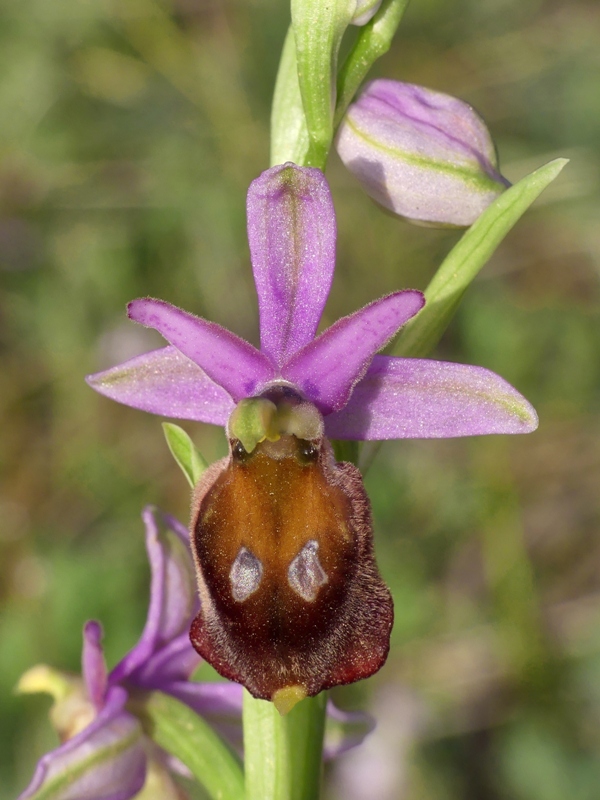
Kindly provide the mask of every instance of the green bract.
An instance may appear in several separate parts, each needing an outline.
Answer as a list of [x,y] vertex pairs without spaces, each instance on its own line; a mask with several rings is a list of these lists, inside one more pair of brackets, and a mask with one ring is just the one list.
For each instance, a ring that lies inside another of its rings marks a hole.
[[419,315],[405,326],[398,339],[394,351],[398,355],[416,357],[427,355],[437,344],[455,312],[466,289],[489,259],[507,234],[544,189],[559,175],[568,160],[561,158],[552,161],[526,176],[500,196],[465,233],[446,258],[436,273],[425,291],[427,303]]

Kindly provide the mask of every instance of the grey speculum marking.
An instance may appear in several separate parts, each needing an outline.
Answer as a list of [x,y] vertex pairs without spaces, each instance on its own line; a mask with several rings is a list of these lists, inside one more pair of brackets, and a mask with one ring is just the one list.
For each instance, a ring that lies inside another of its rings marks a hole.
[[250,551],[242,545],[232,565],[229,576],[232,590],[232,595],[235,601],[240,602],[244,601],[258,590],[262,578],[263,570],[261,561]]
[[328,582],[328,578],[319,561],[317,552],[319,546],[317,541],[309,540],[290,564],[288,571],[288,580],[292,589],[308,602],[314,601],[321,586]]

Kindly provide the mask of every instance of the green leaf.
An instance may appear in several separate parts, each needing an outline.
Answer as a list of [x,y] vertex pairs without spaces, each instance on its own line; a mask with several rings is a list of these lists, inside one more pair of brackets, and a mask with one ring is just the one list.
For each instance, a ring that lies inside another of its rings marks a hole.
[[425,290],[426,304],[419,314],[404,326],[393,349],[394,355],[417,357],[426,355],[435,347],[452,318],[466,289],[492,255],[500,243],[528,208],[541,193],[558,175],[569,160],[556,159],[528,175],[497,198],[465,233],[446,258]]
[[389,50],[393,38],[408,4],[408,0],[384,0],[378,12],[360,31],[353,46],[340,70],[337,83],[337,99],[334,124],[337,128],[356,92],[375,61]]
[[187,433],[179,426],[172,423],[163,423],[162,425],[165,437],[171,453],[186,477],[192,488],[194,488],[201,476],[208,466],[206,461],[197,449]]
[[324,169],[333,137],[333,118],[334,114],[338,52],[343,35],[353,16],[356,8],[356,0],[291,0],[292,24],[295,42],[298,80],[309,138],[309,150],[307,165]]
[[246,800],[316,800],[319,796],[322,768],[322,751],[326,706],[326,693],[302,700],[286,715],[282,716],[271,702],[255,699],[244,689],[244,706],[243,716],[246,783]]
[[134,704],[135,713],[141,720],[147,735],[157,744],[179,759],[186,765],[213,800],[244,800],[244,776],[239,760],[217,734],[202,718],[186,705],[166,694],[157,691],[148,694]]

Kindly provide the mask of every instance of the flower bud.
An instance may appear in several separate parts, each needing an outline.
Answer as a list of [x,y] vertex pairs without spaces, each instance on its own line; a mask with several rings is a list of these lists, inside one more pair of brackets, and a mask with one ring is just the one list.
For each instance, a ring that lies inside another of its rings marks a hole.
[[498,172],[495,147],[483,120],[468,104],[451,96],[410,84],[381,79],[369,84],[348,111],[340,127],[336,142],[337,151],[345,165],[359,180],[368,194],[381,205],[414,222],[446,226],[467,226],[472,224],[491,202],[511,184]]

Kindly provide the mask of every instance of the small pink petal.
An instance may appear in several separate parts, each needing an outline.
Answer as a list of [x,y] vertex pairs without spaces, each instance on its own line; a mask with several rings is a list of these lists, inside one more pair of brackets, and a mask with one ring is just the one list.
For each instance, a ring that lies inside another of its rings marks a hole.
[[250,344],[221,326],[195,316],[164,301],[150,298],[143,298],[131,302],[128,307],[129,317],[139,323],[157,330],[173,345],[196,364],[217,384],[223,388],[237,401],[253,394],[257,386],[266,383],[274,377],[275,371],[269,359]]
[[103,635],[102,627],[99,622],[92,620],[85,624],[83,633],[84,641],[82,657],[82,671],[89,698],[98,710],[103,706],[107,683],[107,677],[106,666],[101,642]]
[[424,303],[423,295],[418,291],[406,290],[383,297],[351,315],[339,320],[294,356],[282,369],[282,376],[301,388],[310,400],[314,402],[325,415],[340,409],[347,403],[354,385],[362,378],[375,354],[384,347],[399,329],[403,325],[421,309]]

